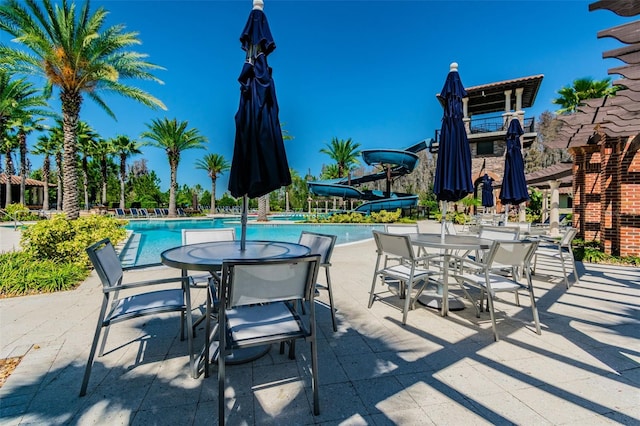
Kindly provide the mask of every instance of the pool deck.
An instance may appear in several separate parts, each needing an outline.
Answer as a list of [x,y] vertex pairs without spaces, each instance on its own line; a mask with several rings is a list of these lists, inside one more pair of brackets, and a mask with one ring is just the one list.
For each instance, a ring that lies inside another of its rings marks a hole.
[[[335,247],[331,270],[339,328],[334,334],[323,290],[318,303],[320,415],[313,417],[307,343],[296,344],[297,359],[293,362],[273,348],[269,354],[251,363],[227,368],[227,423],[247,425],[278,424],[368,425],[493,424],[603,425],[608,424],[640,425],[640,268],[578,263],[580,282],[566,290],[558,266],[539,263],[534,282],[542,326],[542,336],[534,333],[527,297],[521,297],[522,307],[515,306],[509,294],[496,304],[500,342],[494,342],[487,312],[477,319],[471,305],[444,318],[430,308],[418,307],[409,313],[407,325],[403,327],[397,297],[390,295],[367,309],[368,296],[375,262],[375,245],[372,240]],[[105,356],[95,360],[87,396],[79,399],[78,394],[102,295],[98,277],[93,273],[81,286],[73,291],[0,300],[0,358],[25,356],[0,390],[0,425],[59,424],[216,425],[218,396],[215,367],[210,377],[194,379],[189,376],[186,342],[179,341],[179,317],[169,314],[129,321],[112,326]],[[161,267],[131,273],[132,280],[178,275],[180,271]],[[438,232],[438,223],[421,221],[421,232]],[[203,301],[203,294],[193,293],[196,301]],[[1,242],[8,241],[2,229]]]

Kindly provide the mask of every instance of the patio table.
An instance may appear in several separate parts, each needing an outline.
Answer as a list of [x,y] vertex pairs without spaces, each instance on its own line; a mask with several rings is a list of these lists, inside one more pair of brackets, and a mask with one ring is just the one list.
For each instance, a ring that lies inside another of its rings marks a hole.
[[[300,244],[276,241],[268,241],[246,240],[245,250],[241,250],[241,241],[237,240],[200,243],[181,246],[169,249],[161,253],[161,262],[168,266],[180,269],[185,277],[188,270],[208,271],[214,275],[221,267],[224,260],[244,260],[257,259],[261,260],[297,257],[306,255],[310,253],[309,247]],[[225,359],[227,364],[237,364],[249,362],[266,354],[270,350],[270,345],[246,348],[232,351]],[[192,333],[189,329],[188,348],[192,373],[194,378],[198,376],[198,367],[193,356],[193,348]],[[213,348],[204,348],[200,357],[208,357],[208,353],[217,354],[217,339],[211,339]],[[191,316],[191,306],[187,306],[187,314]],[[206,332],[208,336],[211,332],[207,325]],[[205,368],[205,377],[208,373]]]
[[468,251],[475,251],[486,250],[490,248],[492,244],[491,240],[485,239],[470,235],[445,235],[429,233],[411,234],[412,244],[420,247],[438,249],[443,251],[443,271],[442,281],[438,283],[437,292],[419,296],[418,301],[425,306],[436,308],[441,310],[441,315],[446,316],[450,310],[457,310],[464,309],[464,304],[460,301],[456,299],[449,300],[449,295],[448,291],[449,283],[449,269],[452,257],[455,251],[461,250]]

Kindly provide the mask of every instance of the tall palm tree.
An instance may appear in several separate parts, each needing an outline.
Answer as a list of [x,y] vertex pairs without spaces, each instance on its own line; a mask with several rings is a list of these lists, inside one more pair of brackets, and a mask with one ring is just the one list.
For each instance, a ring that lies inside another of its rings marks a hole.
[[41,112],[36,108],[46,106],[46,101],[38,89],[34,88],[32,84],[23,79],[13,79],[11,74],[4,67],[0,67],[0,139],[6,136],[7,127],[9,120],[16,118],[16,115],[25,111],[34,111]]
[[148,130],[141,135],[142,138],[148,139],[144,144],[162,149],[167,153],[170,169],[169,217],[175,217],[176,215],[177,169],[182,151],[189,149],[205,149],[206,138],[200,134],[196,128],[187,129],[188,125],[187,121],[178,122],[175,118],[171,120],[165,118],[161,120],[157,119],[153,120],[151,124],[146,124]]
[[78,125],[78,150],[81,156],[81,169],[82,173],[83,189],[85,210],[90,210],[89,191],[89,157],[93,157],[95,155],[98,136],[86,122],[80,121]]
[[32,154],[44,156],[42,167],[42,178],[44,183],[43,202],[43,210],[49,210],[49,178],[51,165],[50,160],[51,155],[54,155],[55,149],[54,143],[52,143],[50,138],[45,135],[41,135],[38,139],[37,143],[32,151]]
[[561,106],[561,108],[555,112],[559,114],[564,114],[576,112],[583,103],[584,100],[601,98],[606,96],[615,95],[619,87],[610,85],[611,78],[606,78],[602,80],[595,80],[591,78],[581,78],[573,81],[572,85],[568,85],[557,91],[560,96],[552,101],[552,102]]
[[360,155],[360,151],[358,149],[361,144],[353,142],[351,138],[344,140],[334,137],[330,143],[326,144],[326,148],[321,148],[319,152],[329,155],[331,159],[336,162],[338,169],[338,177],[345,177],[348,172],[356,165],[359,164],[358,156]]
[[38,117],[33,111],[27,110],[22,110],[19,114],[12,122],[13,127],[17,129],[17,136],[20,159],[20,167],[19,171],[20,181],[20,203],[26,205],[25,198],[27,171],[28,167],[27,162],[27,154],[28,150],[27,139],[27,135],[35,131],[43,131],[46,127],[42,122],[46,119],[43,117]]
[[15,169],[12,154],[13,156],[13,151],[17,149],[19,145],[16,135],[8,135],[8,134],[1,138],[0,139],[0,151],[5,157],[5,175],[6,179],[5,186],[5,207],[13,203],[12,194],[12,185],[11,180],[15,173]]
[[215,212],[215,207],[216,181],[219,176],[230,168],[230,164],[222,155],[216,154],[206,154],[203,158],[196,161],[196,168],[207,171],[208,175],[211,179],[211,194],[210,211],[213,215]]
[[76,162],[77,130],[83,94],[92,99],[111,117],[115,115],[100,96],[102,92],[116,93],[130,98],[150,107],[166,109],[162,102],[141,89],[124,84],[121,80],[133,78],[161,82],[150,71],[161,68],[144,60],[145,55],[125,49],[140,43],[136,32],[125,32],[124,25],[116,25],[103,29],[108,11],[101,7],[91,14],[88,0],[78,11],[74,2],[62,0],[62,5],[54,5],[51,0],[6,0],[0,7],[0,29],[10,34],[23,49],[14,49],[0,43],[0,62],[15,72],[46,77],[45,93],[50,94],[54,86],[59,88],[64,128],[64,213],[72,220],[79,216],[79,211]]
[[109,140],[99,139],[95,146],[94,157],[98,162],[100,166],[101,194],[101,204],[105,206],[107,205],[107,188],[110,157],[115,153],[113,146]]
[[132,156],[137,154],[141,154],[140,146],[138,142],[129,138],[129,137],[123,135],[119,135],[111,140],[115,154],[119,157],[120,163],[120,168],[119,172],[120,176],[120,196],[119,207],[123,209],[125,208],[125,192],[126,170],[126,160]]

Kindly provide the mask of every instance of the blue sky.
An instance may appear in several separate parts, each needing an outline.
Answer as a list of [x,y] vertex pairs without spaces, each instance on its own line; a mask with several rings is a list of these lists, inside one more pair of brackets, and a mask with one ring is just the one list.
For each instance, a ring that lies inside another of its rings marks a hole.
[[[552,102],[557,90],[580,77],[606,78],[608,69],[618,65],[617,60],[602,59],[602,52],[622,45],[614,39],[597,39],[598,31],[631,21],[607,11],[588,12],[589,1],[390,1],[264,0],[266,13],[277,48],[269,57],[277,90],[281,122],[294,139],[285,143],[290,166],[304,176],[308,171],[317,176],[330,159],[318,151],[333,138],[352,139],[364,148],[402,148],[431,136],[440,125],[441,108],[435,96],[441,89],[452,61],[458,62],[461,80],[466,87],[539,74],[545,75],[534,107],[526,111],[526,116],[538,116],[542,111],[557,109]],[[232,159],[235,127],[234,118],[239,102],[238,76],[245,58],[238,39],[252,6],[252,0],[213,1],[93,0],[92,7],[104,6],[110,13],[108,24],[125,24],[128,30],[138,32],[142,45],[135,50],[149,55],[149,61],[167,68],[155,74],[166,83],[135,82],[167,104],[168,111],[152,110],[122,97],[104,97],[118,118],[116,122],[89,100],[84,101],[80,116],[105,138],[123,134],[137,139],[152,119],[165,117],[186,120],[208,138],[208,150],[184,151],[178,170],[178,184],[211,186],[205,171],[194,169],[194,162],[209,151]],[[159,149],[145,146],[143,156],[161,178],[163,190],[169,186],[169,170],[166,155]],[[217,197],[227,189],[227,173],[218,180]],[[0,41],[8,43],[8,36],[0,32]]]

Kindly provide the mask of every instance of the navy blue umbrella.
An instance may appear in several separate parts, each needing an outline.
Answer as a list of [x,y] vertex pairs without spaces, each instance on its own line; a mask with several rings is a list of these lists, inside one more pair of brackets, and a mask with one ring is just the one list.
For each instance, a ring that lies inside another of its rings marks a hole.
[[457,63],[452,63],[443,88],[439,96],[444,109],[440,137],[434,183],[434,191],[438,200],[444,202],[442,221],[444,230],[444,224],[447,208],[446,202],[459,200],[473,191],[473,184],[471,178],[471,154],[463,119],[462,99],[468,95],[461,82],[457,69]]
[[487,207],[494,207],[493,183],[493,179],[485,173],[482,179],[482,206]]
[[521,148],[520,137],[524,132],[517,118],[513,118],[510,123],[507,131],[506,150],[504,174],[499,197],[501,201],[505,206],[505,224],[508,219],[508,205],[517,205],[530,199],[529,198],[524,169],[524,163]]
[[247,198],[257,198],[281,187],[292,184],[278,115],[279,111],[271,68],[268,64],[267,57],[276,47],[270,31],[266,16],[262,10],[262,0],[254,0],[254,5],[240,38],[242,48],[246,53],[246,60],[239,77],[241,96],[238,110],[235,117],[236,127],[235,143],[228,188],[233,197],[243,197],[242,232],[241,241],[243,246],[246,239]]

